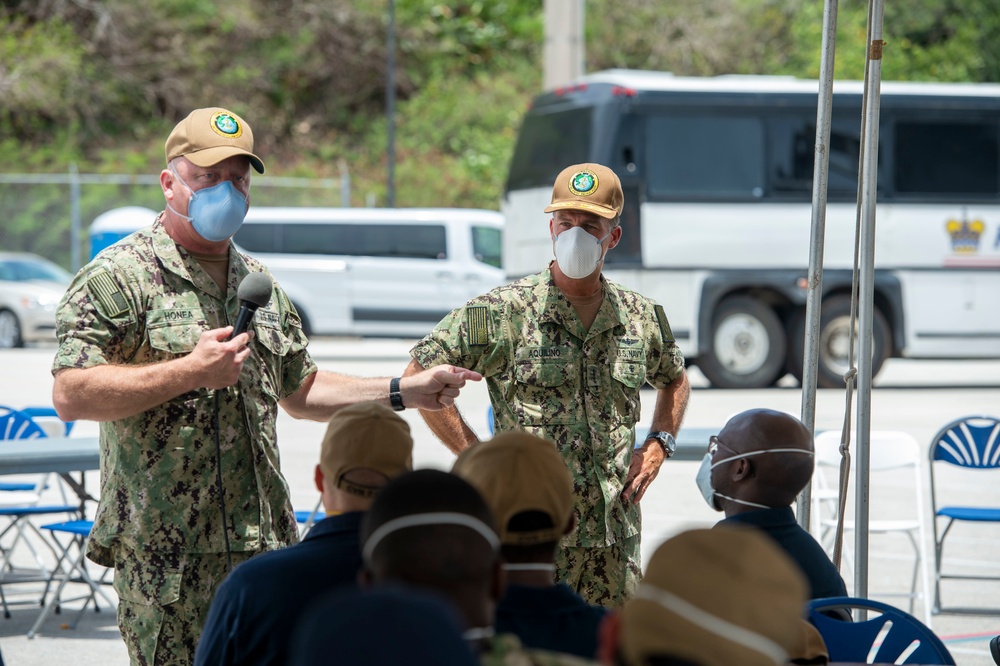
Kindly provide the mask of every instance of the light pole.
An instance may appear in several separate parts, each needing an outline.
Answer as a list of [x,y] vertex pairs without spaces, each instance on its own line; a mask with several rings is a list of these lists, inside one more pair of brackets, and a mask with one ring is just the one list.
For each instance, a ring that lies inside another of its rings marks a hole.
[[394,181],[395,153],[395,80],[394,72],[395,62],[395,19],[394,0],[388,0],[387,68],[386,91],[387,141],[387,207],[395,208],[395,185]]

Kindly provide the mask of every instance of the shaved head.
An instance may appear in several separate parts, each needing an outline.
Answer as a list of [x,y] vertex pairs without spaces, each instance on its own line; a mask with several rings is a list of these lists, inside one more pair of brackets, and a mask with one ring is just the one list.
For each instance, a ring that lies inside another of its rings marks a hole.
[[[790,505],[812,477],[814,466],[814,456],[778,452],[742,459],[743,465],[729,465],[722,473],[718,490],[726,494],[725,489],[732,483],[741,483],[744,489],[738,496],[743,499],[771,506]],[[813,439],[807,428],[796,418],[786,413],[768,409],[753,409],[738,414],[730,419],[719,435],[719,439],[736,454],[777,449],[799,449],[813,453]],[[739,470],[746,470],[741,476]]]

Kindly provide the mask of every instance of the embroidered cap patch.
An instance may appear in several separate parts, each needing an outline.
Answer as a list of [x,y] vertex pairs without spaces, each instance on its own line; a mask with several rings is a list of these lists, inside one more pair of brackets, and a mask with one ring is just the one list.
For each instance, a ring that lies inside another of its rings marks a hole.
[[241,136],[242,132],[242,128],[238,120],[230,114],[225,112],[218,112],[213,115],[211,122],[212,129],[218,134],[227,138],[237,138]]
[[574,195],[581,196],[587,196],[592,194],[597,190],[599,183],[597,175],[588,169],[574,173],[570,180],[569,189]]

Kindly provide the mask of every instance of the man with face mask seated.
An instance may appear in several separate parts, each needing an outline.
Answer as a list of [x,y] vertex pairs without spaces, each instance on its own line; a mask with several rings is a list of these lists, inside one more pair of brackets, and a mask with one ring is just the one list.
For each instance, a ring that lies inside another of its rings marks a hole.
[[[497,432],[524,431],[552,442],[563,457],[573,477],[576,529],[562,539],[556,561],[556,578],[592,604],[618,607],[635,589],[641,577],[640,547],[641,517],[639,503],[673,449],[690,393],[682,355],[675,341],[663,307],[637,293],[606,280],[602,273],[605,257],[622,239],[623,190],[616,174],[606,166],[591,163],[568,166],[556,178],[546,211],[555,260],[541,271],[476,298],[449,314],[412,349],[407,375],[438,363],[457,363],[486,376]],[[456,454],[478,443],[478,437],[455,408],[439,414],[421,412],[433,432]],[[658,390],[650,430],[634,450],[641,387],[647,384]]]
[[696,478],[702,494],[713,509],[725,512],[726,518],[716,526],[752,526],[765,532],[799,565],[808,580],[811,598],[846,596],[845,583],[825,552],[812,536],[797,523],[791,505],[812,476],[814,465],[813,441],[809,432],[799,420],[785,413],[764,409],[755,409],[738,414],[730,419],[718,436],[713,436]]

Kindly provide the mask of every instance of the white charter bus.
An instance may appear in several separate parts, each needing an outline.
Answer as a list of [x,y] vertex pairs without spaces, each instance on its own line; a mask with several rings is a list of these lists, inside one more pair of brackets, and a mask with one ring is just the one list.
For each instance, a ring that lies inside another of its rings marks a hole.
[[[567,165],[584,162],[604,163],[620,176],[625,195],[622,242],[606,256],[605,275],[658,301],[665,307],[674,334],[686,357],[718,387],[764,387],[790,371],[801,380],[818,82],[767,76],[676,77],[667,73],[613,70],[587,75],[573,85],[538,96],[523,121],[503,197],[505,270],[509,279],[539,271],[553,256],[545,212],[554,178]],[[882,82],[879,145],[874,336],[875,372],[886,358],[1000,358],[1000,85]],[[836,82],[834,88],[820,346],[820,386],[842,386],[847,357],[859,155],[862,83]]]

